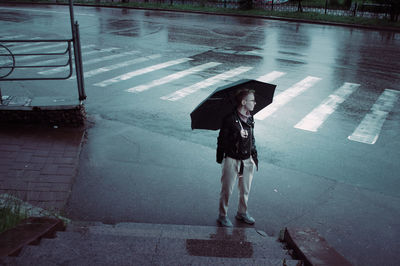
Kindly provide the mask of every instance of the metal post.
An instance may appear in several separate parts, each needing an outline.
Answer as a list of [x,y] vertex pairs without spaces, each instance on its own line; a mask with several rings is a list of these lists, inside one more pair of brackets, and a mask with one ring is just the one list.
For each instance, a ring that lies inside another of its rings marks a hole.
[[76,72],[78,73],[79,71],[79,77],[77,73],[77,80],[79,79],[78,85],[79,99],[81,101],[85,100],[86,98],[84,87],[83,65],[82,61],[81,50],[80,40],[79,27],[79,26],[77,22],[75,23],[76,43],[76,54],[78,55],[75,59]]
[[69,6],[70,16],[71,30],[72,34],[72,38],[74,38],[74,15],[73,4],[73,0],[69,0]]
[[326,0],[325,5],[325,14],[327,14],[328,0]]
[[79,26],[77,20],[76,22],[74,21],[73,0],[69,0],[70,17],[71,23],[71,27],[73,43],[74,52],[75,64],[75,70],[77,79],[77,83],[79,96],[79,100],[81,101],[86,99],[86,97],[84,87],[84,81],[83,72],[82,59],[80,43]]

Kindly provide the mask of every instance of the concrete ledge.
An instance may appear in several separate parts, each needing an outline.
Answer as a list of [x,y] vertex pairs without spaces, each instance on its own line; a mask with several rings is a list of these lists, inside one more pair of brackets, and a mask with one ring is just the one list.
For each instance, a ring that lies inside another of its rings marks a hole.
[[30,99],[25,97],[7,96],[3,96],[2,104],[0,104],[0,124],[38,124],[54,126],[66,126],[79,127],[83,125],[86,118],[86,114],[84,106],[81,102],[75,99],[62,98],[40,97]]
[[19,225],[0,234],[0,257],[13,256],[17,256],[23,247],[30,244],[38,244],[42,237],[50,238],[55,237],[55,232],[65,230],[64,224],[61,220],[49,218],[41,217],[32,217],[22,221]]
[[314,229],[306,228],[308,229],[299,229],[285,228],[284,235],[284,240],[287,244],[289,248],[294,250],[294,255],[296,259],[300,259],[304,261],[305,265],[318,265],[335,266],[339,265],[344,266],[348,266],[353,265],[335,250],[329,246],[326,240]]
[[[133,9],[144,10],[165,11],[172,12],[189,13],[202,14],[224,16],[228,16],[245,17],[262,19],[277,20],[299,23],[315,24],[336,26],[345,27],[373,30],[395,32],[400,32],[400,27],[383,26],[373,25],[366,25],[346,23],[325,21],[321,20],[300,19],[296,18],[272,16],[264,15],[256,15],[238,14],[227,12],[209,12],[205,11],[185,10],[181,10],[170,8],[171,9],[166,8],[134,7],[117,5],[120,4],[114,0],[115,6],[106,3],[106,0],[101,0],[97,3],[74,3],[74,6],[104,7],[105,8],[120,8]],[[24,4],[47,5],[69,5],[66,3],[59,3],[55,0],[52,2],[45,3],[27,2],[21,2],[17,1],[13,2],[5,2],[5,4]],[[112,2],[112,0],[107,1]]]

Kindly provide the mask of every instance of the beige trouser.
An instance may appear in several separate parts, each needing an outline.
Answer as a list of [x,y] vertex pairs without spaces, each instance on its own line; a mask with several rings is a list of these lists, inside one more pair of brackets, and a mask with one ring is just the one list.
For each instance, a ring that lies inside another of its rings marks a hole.
[[253,177],[255,165],[251,157],[249,159],[243,160],[243,174],[239,175],[240,166],[241,160],[237,160],[229,157],[225,157],[222,163],[222,175],[221,180],[222,186],[220,195],[219,214],[221,216],[226,216],[227,214],[229,199],[232,192],[237,179],[238,178],[239,197],[238,212],[241,213],[247,213],[247,203]]

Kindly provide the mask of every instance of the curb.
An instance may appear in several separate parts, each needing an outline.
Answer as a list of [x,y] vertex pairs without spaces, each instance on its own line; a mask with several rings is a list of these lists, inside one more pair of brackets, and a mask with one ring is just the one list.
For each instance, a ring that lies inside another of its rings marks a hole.
[[[74,6],[96,7],[109,8],[121,8],[142,10],[165,11],[169,12],[190,13],[197,14],[216,15],[225,16],[242,17],[262,19],[276,20],[292,22],[325,25],[356,28],[370,30],[375,30],[392,32],[396,32],[400,33],[400,27],[389,27],[377,26],[365,25],[334,22],[322,21],[303,19],[262,15],[252,15],[238,14],[218,12],[212,12],[189,10],[180,10],[164,8],[147,8],[143,7],[115,6],[98,4],[94,4],[74,3]],[[69,5],[66,3],[45,3],[23,2],[6,2],[6,4],[23,4],[46,5]]]
[[285,228],[284,233],[283,239],[287,244],[290,249],[294,250],[294,257],[303,261],[306,266],[311,265],[318,265],[335,266],[339,265],[344,266],[351,266],[352,264],[327,243],[327,241],[321,236],[318,233],[315,229],[305,228],[307,229],[291,228]]
[[5,124],[31,124],[54,125],[62,125],[76,127],[83,126],[86,118],[85,106],[82,101],[69,98],[39,97],[30,98],[18,96],[1,96],[2,100],[0,103],[0,125]]
[[64,231],[65,227],[62,220],[43,217],[32,217],[22,221],[19,225],[4,232],[0,234],[0,258],[10,256],[18,256],[23,247],[27,245],[34,245],[39,243],[41,238],[54,238],[56,231]]

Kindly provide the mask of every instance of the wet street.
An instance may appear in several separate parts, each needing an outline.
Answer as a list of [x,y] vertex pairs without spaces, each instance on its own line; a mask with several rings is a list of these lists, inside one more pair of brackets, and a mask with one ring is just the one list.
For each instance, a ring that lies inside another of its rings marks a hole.
[[[240,17],[111,8],[75,7],[75,19],[79,22],[87,99],[85,103],[89,121],[86,140],[81,155],[80,167],[66,212],[68,217],[79,220],[103,221],[109,223],[125,221],[156,223],[214,225],[217,214],[220,167],[215,161],[217,131],[191,130],[189,113],[216,88],[243,78],[259,80],[277,85],[273,104],[256,115],[255,137],[260,161],[260,170],[256,173],[249,204],[258,226],[273,236],[284,226],[305,226],[318,228],[337,249],[357,265],[376,265],[386,259],[385,265],[391,265],[398,247],[400,209],[393,203],[399,201],[400,173],[400,33],[332,26]],[[46,39],[71,38],[67,6],[20,6],[0,5],[0,39]],[[67,80],[0,82],[2,95],[56,96],[60,98],[77,97],[75,76]],[[56,77],[67,72],[66,68],[27,69],[29,74],[41,77]],[[37,51],[57,51],[58,47],[28,46],[14,44],[9,47],[12,52]],[[15,63],[58,62],[56,58],[17,58]],[[234,213],[237,201],[233,195],[230,212]],[[370,203],[371,209],[358,209],[365,203]],[[391,214],[382,219],[382,212]],[[377,255],[368,255],[369,249]],[[17,68],[13,74],[20,75]]]

